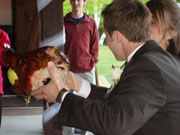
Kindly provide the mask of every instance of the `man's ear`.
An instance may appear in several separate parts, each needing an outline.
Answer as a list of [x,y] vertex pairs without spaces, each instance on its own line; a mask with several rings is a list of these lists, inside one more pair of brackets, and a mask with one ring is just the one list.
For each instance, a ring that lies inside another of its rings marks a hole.
[[167,40],[169,40],[173,38],[177,35],[177,30],[175,29],[171,30],[167,33]]
[[112,39],[115,39],[120,41],[122,39],[122,35],[119,31],[115,30],[116,31],[113,31],[112,35]]

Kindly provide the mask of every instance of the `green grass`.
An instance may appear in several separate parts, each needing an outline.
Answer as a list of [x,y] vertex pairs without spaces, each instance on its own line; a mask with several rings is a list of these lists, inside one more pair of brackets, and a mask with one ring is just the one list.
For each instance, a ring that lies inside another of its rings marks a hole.
[[111,76],[110,78],[111,73],[111,69],[112,65],[117,66],[121,66],[123,64],[123,60],[122,62],[117,61],[114,56],[112,52],[111,52],[107,46],[100,46],[99,51],[99,60],[96,66],[97,66],[97,69],[98,75],[102,75],[106,77],[111,84]]

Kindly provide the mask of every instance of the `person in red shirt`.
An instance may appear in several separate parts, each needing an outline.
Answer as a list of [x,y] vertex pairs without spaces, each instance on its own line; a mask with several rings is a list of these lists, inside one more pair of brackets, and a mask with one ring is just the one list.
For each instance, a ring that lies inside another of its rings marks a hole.
[[70,61],[70,70],[91,83],[95,83],[95,71],[94,67],[98,61],[99,41],[99,35],[96,24],[95,20],[87,15],[87,14],[83,13],[83,9],[86,4],[87,0],[70,0],[70,1],[72,8],[72,12],[68,13],[64,18],[65,32],[66,36],[66,40],[64,48],[65,53],[68,57]]
[[2,96],[4,92],[3,91],[3,80],[1,67],[3,66],[7,66],[4,62],[2,58],[2,53],[5,49],[6,48],[10,48],[10,42],[9,37],[7,33],[1,29],[0,30],[0,128],[1,126],[2,109]]

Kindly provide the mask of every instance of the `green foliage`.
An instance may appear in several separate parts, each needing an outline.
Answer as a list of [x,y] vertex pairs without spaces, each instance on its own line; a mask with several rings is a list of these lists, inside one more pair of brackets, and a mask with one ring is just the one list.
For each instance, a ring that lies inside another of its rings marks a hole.
[[[97,12],[102,11],[103,8],[107,5],[113,1],[111,0],[87,0],[87,3],[84,9],[84,13],[85,12],[89,14],[89,16],[94,17],[94,13]],[[67,13],[71,12],[71,9],[70,0],[65,0],[65,3],[64,1],[63,6],[64,10],[63,8],[63,13],[64,17]],[[148,1],[149,0],[141,0],[143,3],[144,1],[144,3]],[[95,11],[94,7],[97,6],[98,9]],[[180,0],[177,0],[179,1],[180,1]]]
[[70,4],[70,0],[65,0],[65,2],[63,4],[63,16],[64,16],[72,10],[70,9],[72,9]]
[[[89,16],[94,17],[94,13],[97,12],[102,11],[103,8],[108,4],[112,2],[112,0],[87,0],[87,3],[85,7],[84,8],[84,12],[89,14]],[[63,12],[64,17],[67,13],[71,12],[71,9],[70,0],[66,0],[63,4],[63,9],[64,7]],[[95,12],[95,6],[97,6],[97,10]]]
[[[104,7],[108,4],[112,2],[112,0],[88,0],[87,3],[87,4],[84,9],[84,10],[87,14],[89,11],[89,16],[94,17],[94,13],[97,12],[101,12]],[[97,9],[93,9],[96,7],[97,7]]]
[[140,0],[144,3],[145,3],[149,0]]

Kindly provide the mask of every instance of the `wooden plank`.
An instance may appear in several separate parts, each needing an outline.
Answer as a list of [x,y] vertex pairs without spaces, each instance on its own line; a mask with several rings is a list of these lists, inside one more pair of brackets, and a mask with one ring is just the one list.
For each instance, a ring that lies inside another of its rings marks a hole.
[[37,9],[37,0],[16,0],[15,4],[16,8],[16,17],[15,21],[16,25],[16,51],[20,53],[25,53],[28,51],[38,48],[39,44],[39,15]]
[[43,107],[43,103],[42,100],[39,100],[39,101],[33,98],[32,96],[31,101],[27,106],[25,100],[24,101],[24,97],[15,95],[4,95],[3,98],[2,103],[3,101],[3,107]]
[[63,28],[63,11],[62,2],[61,2],[58,0],[52,0],[52,2],[41,11],[41,39],[44,40],[55,35],[56,34],[61,32]]
[[43,113],[43,108],[41,107],[14,107],[6,108],[8,107],[3,107],[2,112],[2,116],[15,116],[30,115],[42,115]]

